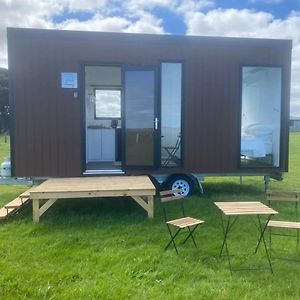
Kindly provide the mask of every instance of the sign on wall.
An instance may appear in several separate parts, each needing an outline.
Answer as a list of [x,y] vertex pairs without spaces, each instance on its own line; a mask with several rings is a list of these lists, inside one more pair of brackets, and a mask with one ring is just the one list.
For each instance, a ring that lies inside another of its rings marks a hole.
[[61,88],[78,88],[78,76],[76,72],[62,72],[61,75]]

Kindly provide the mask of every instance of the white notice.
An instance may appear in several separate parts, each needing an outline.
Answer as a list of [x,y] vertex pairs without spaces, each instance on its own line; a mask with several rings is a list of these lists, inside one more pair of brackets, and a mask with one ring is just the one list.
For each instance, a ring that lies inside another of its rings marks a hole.
[[61,88],[78,88],[78,78],[77,73],[73,72],[62,72],[61,75]]

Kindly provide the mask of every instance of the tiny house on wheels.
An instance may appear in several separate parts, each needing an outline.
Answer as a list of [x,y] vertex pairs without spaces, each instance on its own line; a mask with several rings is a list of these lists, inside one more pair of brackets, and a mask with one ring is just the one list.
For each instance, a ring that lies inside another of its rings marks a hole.
[[281,174],[288,171],[288,147],[291,52],[292,44],[290,40],[206,37],[68,31],[7,28],[11,111],[11,151],[12,175],[20,177],[61,177],[109,174],[150,174],[161,182],[165,182],[170,188],[183,187],[185,194],[192,190],[195,178],[202,176],[233,175],[240,176],[255,175],[280,178]]

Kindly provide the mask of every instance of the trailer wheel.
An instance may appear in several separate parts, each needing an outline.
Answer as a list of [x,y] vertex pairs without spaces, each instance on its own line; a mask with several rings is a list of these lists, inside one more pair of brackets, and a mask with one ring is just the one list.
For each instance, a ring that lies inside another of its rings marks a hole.
[[181,189],[184,191],[181,193],[183,196],[187,196],[192,194],[194,190],[194,184],[191,179],[184,175],[174,175],[176,176],[171,176],[167,181],[166,185],[169,190]]

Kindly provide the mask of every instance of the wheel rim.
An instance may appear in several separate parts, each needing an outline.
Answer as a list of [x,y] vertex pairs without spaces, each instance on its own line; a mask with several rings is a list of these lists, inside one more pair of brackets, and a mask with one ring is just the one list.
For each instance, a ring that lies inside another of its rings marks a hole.
[[179,179],[175,181],[174,181],[172,185],[172,190],[178,189],[182,189],[184,191],[181,194],[181,195],[186,196],[189,194],[190,190],[190,185],[188,181],[183,179]]

